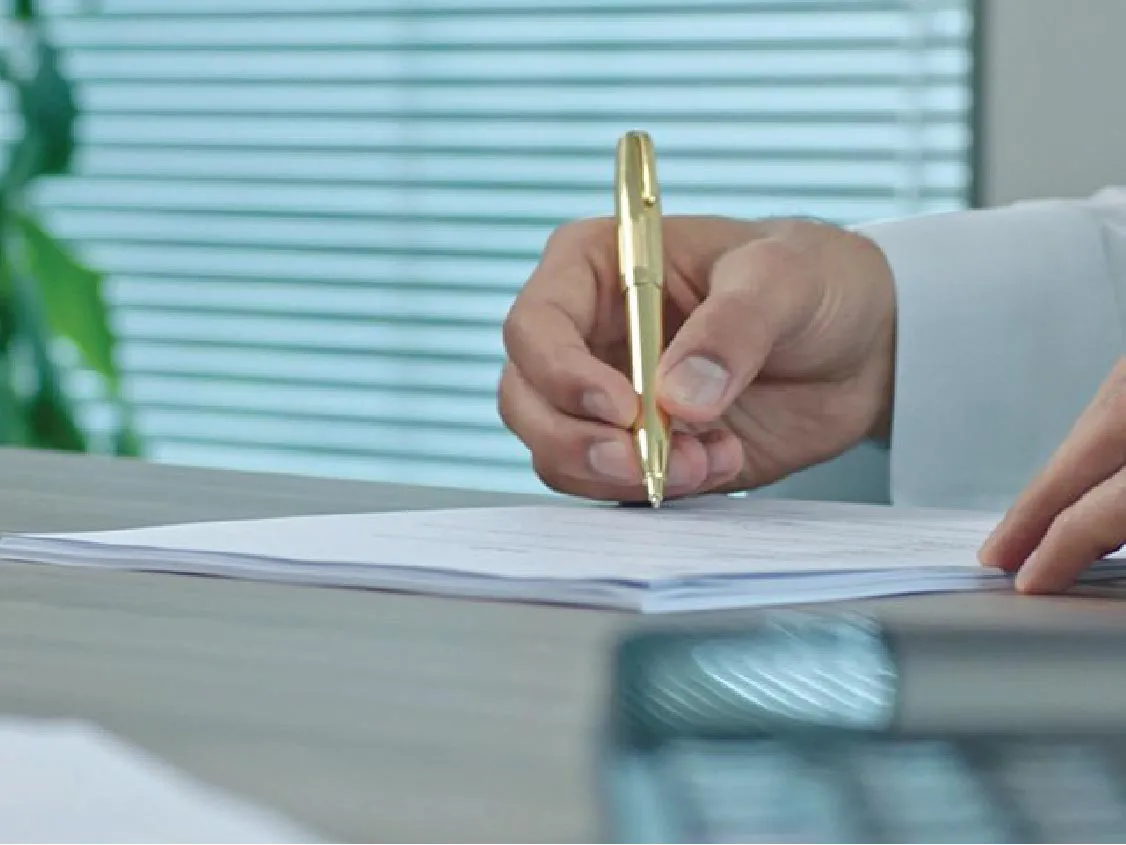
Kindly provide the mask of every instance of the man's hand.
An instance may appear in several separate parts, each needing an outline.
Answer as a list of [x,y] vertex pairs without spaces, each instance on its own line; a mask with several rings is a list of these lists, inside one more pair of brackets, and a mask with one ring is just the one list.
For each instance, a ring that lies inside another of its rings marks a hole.
[[[667,347],[659,375],[659,398],[675,423],[667,486],[669,497],[760,486],[841,453],[865,437],[887,435],[893,379],[895,300],[892,275],[880,250],[864,237],[832,226],[803,220],[745,222],[728,219],[669,217],[664,222]],[[628,436],[639,405],[627,375],[628,355],[623,301],[619,286],[614,221],[600,218],[564,226],[550,238],[538,267],[514,303],[503,329],[508,358],[497,394],[501,418],[530,450],[537,475],[552,489],[584,497],[623,501],[644,499],[640,470]]]
[[1059,449],[1036,479],[1026,488],[982,548],[980,556],[983,563],[1017,572],[1016,585],[1020,591],[1037,593],[1058,592],[1069,586],[1085,568],[1126,543],[1126,359],[1119,361]]

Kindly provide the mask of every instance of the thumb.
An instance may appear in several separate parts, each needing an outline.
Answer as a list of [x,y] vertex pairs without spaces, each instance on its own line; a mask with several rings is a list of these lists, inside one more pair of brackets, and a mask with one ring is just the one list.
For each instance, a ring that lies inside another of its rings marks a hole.
[[723,255],[713,266],[708,293],[672,338],[662,358],[658,379],[662,404],[671,415],[689,423],[707,423],[717,419],[758,374],[773,349],[811,319],[820,296],[819,285],[802,269],[799,252],[774,238],[752,240]]

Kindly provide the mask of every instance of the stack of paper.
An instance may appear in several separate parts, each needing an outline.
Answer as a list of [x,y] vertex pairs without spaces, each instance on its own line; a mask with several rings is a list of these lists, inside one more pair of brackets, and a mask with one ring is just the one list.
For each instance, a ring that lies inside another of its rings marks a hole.
[[[15,535],[0,539],[0,558],[37,563],[200,574],[314,585],[386,589],[458,596],[616,607],[657,612],[823,601],[882,595],[1008,587],[1009,576],[978,565],[976,551],[997,520],[993,515],[860,505],[716,497],[673,502],[661,508],[537,506],[318,516],[182,525],[67,535]],[[1126,560],[1107,560],[1086,575],[1092,581],[1126,576]]]

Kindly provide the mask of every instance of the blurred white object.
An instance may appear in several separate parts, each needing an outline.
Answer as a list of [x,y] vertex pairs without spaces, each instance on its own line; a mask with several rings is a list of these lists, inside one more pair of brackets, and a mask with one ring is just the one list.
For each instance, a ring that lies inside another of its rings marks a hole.
[[118,843],[133,842],[311,842],[315,838],[285,819],[190,778],[178,770],[97,727],[81,722],[0,717],[0,841],[25,843],[54,842]]

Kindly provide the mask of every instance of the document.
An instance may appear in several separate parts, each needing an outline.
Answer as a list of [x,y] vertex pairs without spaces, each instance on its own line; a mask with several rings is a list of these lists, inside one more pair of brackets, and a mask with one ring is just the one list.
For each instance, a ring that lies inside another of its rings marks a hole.
[[[161,526],[130,530],[47,535],[17,535],[0,538],[0,559],[46,564],[151,570],[327,586],[401,590],[459,596],[617,607],[652,612],[739,607],[933,591],[1007,588],[1010,576],[978,565],[976,551],[996,522],[996,515],[886,506],[711,496],[669,503],[659,510],[603,505],[584,507],[552,505],[311,516]],[[1126,561],[1108,560],[1088,573],[1088,580],[1112,580],[1126,574]]]
[[0,837],[0,841],[25,843],[58,842],[116,843],[185,842],[317,842],[310,833],[269,811],[250,804],[197,781],[114,736],[84,722],[0,717]]

